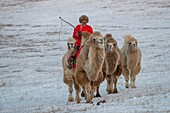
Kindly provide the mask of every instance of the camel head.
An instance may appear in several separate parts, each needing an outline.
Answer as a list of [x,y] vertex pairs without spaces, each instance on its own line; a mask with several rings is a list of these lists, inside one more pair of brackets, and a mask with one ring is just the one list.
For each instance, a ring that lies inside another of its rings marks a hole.
[[74,49],[74,45],[75,41],[73,38],[68,38],[67,43],[68,50],[73,50]]
[[90,43],[91,46],[96,48],[103,49],[104,49],[104,38],[101,34],[101,33],[97,31],[95,32],[94,33],[90,35],[89,39]]
[[115,41],[111,34],[106,34],[105,38],[104,36],[105,40],[105,44],[106,52],[107,53],[111,52],[117,49],[117,44],[116,39]]
[[136,39],[130,35],[126,35],[124,39],[125,39],[125,42],[128,50],[131,51],[136,51],[138,47],[138,44],[137,39]]
[[91,34],[88,32],[82,32],[81,41],[81,46],[84,46],[87,41],[89,38]]

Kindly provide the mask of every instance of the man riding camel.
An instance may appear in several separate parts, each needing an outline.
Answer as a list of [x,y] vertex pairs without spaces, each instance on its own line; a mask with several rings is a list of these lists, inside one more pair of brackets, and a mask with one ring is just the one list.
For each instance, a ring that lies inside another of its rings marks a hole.
[[80,47],[81,43],[81,38],[82,32],[88,32],[92,34],[93,32],[93,30],[91,26],[86,24],[89,22],[89,18],[85,15],[82,15],[79,19],[80,24],[76,26],[73,33],[73,37],[76,41],[74,44],[74,49],[70,56],[68,60],[68,66],[67,66],[70,70],[72,68],[75,63],[76,54]]

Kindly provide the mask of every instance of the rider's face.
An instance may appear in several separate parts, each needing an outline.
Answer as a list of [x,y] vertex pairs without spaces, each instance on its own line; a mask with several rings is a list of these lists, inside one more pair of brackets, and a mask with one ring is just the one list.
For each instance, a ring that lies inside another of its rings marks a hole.
[[82,20],[82,25],[87,25],[87,20],[83,19],[85,20]]

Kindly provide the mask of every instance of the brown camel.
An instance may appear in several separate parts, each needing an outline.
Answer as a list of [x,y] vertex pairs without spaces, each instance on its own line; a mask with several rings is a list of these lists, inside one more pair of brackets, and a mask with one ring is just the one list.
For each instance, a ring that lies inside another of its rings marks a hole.
[[[104,41],[104,37],[102,36],[100,32],[94,32],[93,35],[92,33],[82,49],[77,59],[76,65],[75,76],[76,81],[83,89],[85,93],[86,102],[88,103],[91,102],[92,99],[94,95],[93,95],[96,89],[103,80],[102,66],[103,66],[105,55]],[[77,98],[77,103],[81,102],[80,101],[79,97],[78,99]],[[76,89],[77,91],[78,93],[80,89]],[[76,93],[77,97],[80,95]]]
[[[116,40],[113,38],[111,34],[106,34],[105,39],[106,50],[105,65],[102,67],[105,67],[104,72],[105,73],[106,73],[107,86],[106,90],[109,94],[114,93],[118,93],[117,87],[117,83],[118,79],[122,72],[122,55],[120,49],[118,48]],[[114,89],[113,86],[113,82],[114,84]]]

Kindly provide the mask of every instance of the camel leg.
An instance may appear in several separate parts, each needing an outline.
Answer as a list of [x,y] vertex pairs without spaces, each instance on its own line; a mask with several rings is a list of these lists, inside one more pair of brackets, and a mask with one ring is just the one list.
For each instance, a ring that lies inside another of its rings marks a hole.
[[114,92],[112,93],[118,93],[117,86],[118,77],[114,76],[113,80],[114,82]]
[[75,98],[77,103],[80,103],[80,97],[79,96],[80,88],[78,84],[76,84],[75,86],[74,84],[76,91],[76,98]]
[[77,71],[75,74],[75,79],[76,81],[82,88],[83,90],[82,89],[81,96],[84,97],[85,97],[85,94],[84,89],[86,89],[82,87],[84,87],[86,86],[84,86],[85,84],[84,80],[85,81],[86,80],[85,75],[86,73],[82,71]]
[[[133,82],[133,84],[132,88],[136,88],[135,79],[131,82]],[[135,78],[136,78],[136,77],[135,76]]]
[[[75,83],[78,84],[78,86],[81,86],[82,88],[85,87],[83,90],[85,90],[83,92],[86,92],[86,84],[91,83],[88,80],[86,76],[86,73],[84,71],[78,71],[76,72],[75,81],[76,81]],[[79,88],[77,88],[76,96],[77,95],[77,103],[79,103],[80,100],[80,98],[79,98],[80,87]],[[86,94],[86,93],[85,94]],[[85,96],[86,96],[86,95]]]
[[68,98],[68,102],[73,102],[74,101],[74,97],[72,96],[73,88],[73,84],[71,80],[69,84],[68,83],[68,87],[69,93],[70,93]]
[[86,99],[86,103],[90,103],[91,101],[91,84],[89,82],[88,85],[87,83],[85,87],[87,94]]
[[131,88],[136,88],[135,82],[136,76],[132,70],[130,74],[131,80],[131,82],[130,80],[131,84],[130,82]]
[[129,88],[129,75],[130,74],[126,73],[125,78],[126,83],[125,86],[127,88]]
[[74,81],[74,87],[76,91],[76,98],[75,99],[77,103],[80,103],[80,98],[79,94],[80,92],[80,88],[78,84],[77,84],[75,80]]
[[99,85],[96,90],[96,96],[94,97],[101,97],[100,92],[99,94],[99,89],[100,85]]
[[106,90],[108,93],[109,94],[113,93],[113,80],[111,75],[107,75],[106,79],[107,81],[107,89]]
[[97,89],[96,88],[93,84],[93,82],[91,82],[91,99],[95,98],[94,97],[94,93]]
[[91,90],[91,99],[95,98],[94,97],[94,92],[96,91],[96,87],[92,87]]
[[64,72],[64,75],[63,81],[66,85],[67,83],[69,93],[68,100],[68,102],[73,102],[74,100],[74,98],[72,94],[73,90],[73,79],[71,78],[66,78],[71,76],[73,75],[68,75],[71,73],[67,73],[67,75],[65,72],[69,72],[67,71]]

